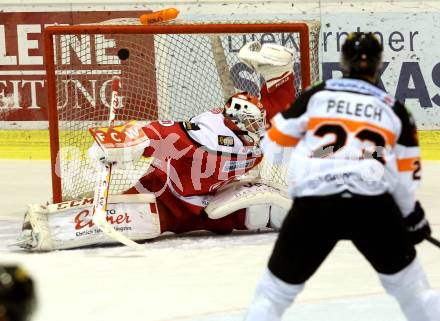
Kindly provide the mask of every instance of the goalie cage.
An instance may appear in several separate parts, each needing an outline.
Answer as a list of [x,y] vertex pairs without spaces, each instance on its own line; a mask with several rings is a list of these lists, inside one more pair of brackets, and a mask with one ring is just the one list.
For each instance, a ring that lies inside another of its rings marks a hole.
[[[96,178],[96,166],[87,159],[87,151],[93,141],[87,129],[93,126],[104,126],[108,117],[111,92],[111,80],[114,75],[121,77],[121,95],[122,105],[116,114],[116,123],[131,120],[146,122],[150,120],[186,120],[206,110],[223,106],[229,96],[238,91],[247,91],[257,95],[263,80],[237,59],[237,51],[248,41],[274,42],[291,48],[296,52],[294,67],[297,92],[301,91],[319,78],[318,45],[320,24],[316,21],[206,22],[174,21],[170,23],[153,25],[140,25],[137,19],[117,19],[92,25],[50,26],[45,29],[46,62],[52,173],[53,201],[58,202],[92,196]],[[144,159],[129,171],[115,171],[112,176],[110,194],[120,193],[132,186],[145,172],[151,159]],[[259,168],[261,178],[285,186],[285,168],[269,166],[263,163]],[[128,59],[122,60],[117,56],[120,49],[128,49]]]

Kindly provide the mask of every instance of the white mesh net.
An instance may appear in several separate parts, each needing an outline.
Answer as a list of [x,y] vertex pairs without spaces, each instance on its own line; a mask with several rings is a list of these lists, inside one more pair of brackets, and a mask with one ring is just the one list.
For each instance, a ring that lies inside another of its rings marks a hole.
[[[300,62],[304,54],[300,49],[301,38],[296,30],[279,32],[273,30],[274,22],[257,22],[268,25],[268,32],[240,32],[241,26],[249,26],[249,22],[237,23],[237,33],[185,34],[185,25],[180,20],[178,33],[166,33],[167,24],[163,26],[162,34],[144,34],[141,26],[137,33],[127,32],[124,26],[138,23],[130,19],[105,22],[112,25],[111,33],[70,33],[66,25],[66,34],[51,36],[54,47],[55,82],[59,140],[60,150],[57,159],[61,173],[53,173],[61,178],[62,199],[66,200],[93,195],[96,176],[95,165],[87,159],[86,151],[93,142],[87,128],[106,124],[111,93],[111,79],[114,74],[121,77],[122,108],[118,110],[116,120],[120,122],[131,120],[186,120],[206,110],[223,106],[228,96],[238,91],[247,91],[257,96],[263,80],[245,65],[237,60],[236,52],[247,42],[254,40],[277,43],[291,48],[297,53],[294,67],[298,93],[302,90],[301,79],[304,74]],[[111,193],[120,193],[132,186],[145,171],[150,160],[144,160],[131,170],[114,172],[111,184]],[[319,78],[318,53],[319,22],[308,22],[311,83]],[[262,177],[283,185],[285,176],[282,170],[263,164],[260,171]],[[120,60],[117,52],[125,48],[129,54],[128,60]],[[203,22],[203,25],[221,24],[221,22]],[[276,21],[280,25],[287,22]]]

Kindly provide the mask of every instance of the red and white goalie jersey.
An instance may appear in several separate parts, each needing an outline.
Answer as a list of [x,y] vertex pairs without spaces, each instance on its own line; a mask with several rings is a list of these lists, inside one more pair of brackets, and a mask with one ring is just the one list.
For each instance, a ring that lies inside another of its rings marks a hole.
[[[176,232],[199,229],[211,229],[200,225],[194,220],[187,220],[188,216],[200,215],[219,188],[243,175],[259,164],[263,158],[257,142],[244,131],[238,128],[229,118],[224,116],[223,109],[215,109],[203,113],[187,121],[182,122],[166,121],[154,121],[142,129],[151,141],[150,146],[146,148],[143,155],[154,159],[148,173],[141,178],[138,184],[131,188],[127,193],[155,193],[158,203],[162,227],[167,226],[164,216],[172,217],[173,223],[179,222],[179,228],[164,228]],[[293,101],[295,94],[293,75],[290,75],[289,80],[270,93],[263,87],[261,94],[261,101],[265,107],[269,106],[272,115],[286,108]],[[219,226],[220,221],[213,224]]]
[[[269,121],[272,116],[290,106],[295,97],[295,84],[293,72],[294,51],[275,44],[260,44],[254,42],[242,48],[239,57],[264,78],[266,82],[261,91],[261,99],[242,93],[234,94],[223,108],[202,113],[187,121],[180,122],[168,121],[153,121],[140,130],[135,121],[109,128],[96,128],[90,130],[96,141],[87,152],[93,161],[108,163],[128,169],[143,155],[152,159],[151,166],[141,179],[123,195],[110,195],[107,211],[107,221],[129,239],[138,240],[154,238],[165,232],[183,233],[188,231],[205,230],[217,233],[229,233],[235,230],[256,230],[268,228],[279,228],[292,202],[285,192],[275,187],[256,180],[241,182],[221,188],[251,170],[261,162],[262,158],[259,142],[265,128],[265,120]],[[91,219],[91,198],[72,202],[55,204],[50,207],[34,204],[29,206],[19,243],[24,248],[35,250],[65,249],[112,241],[97,229]]]
[[[288,109],[276,115],[272,120],[272,126],[263,139],[262,146],[265,156],[279,162],[287,155],[289,160],[288,177],[290,194],[295,197],[329,195],[346,191],[363,195],[377,195],[388,192],[393,195],[402,212],[406,216],[413,211],[415,203],[415,190],[420,179],[420,153],[414,120],[403,105],[381,89],[363,80],[343,78],[328,80],[308,90]],[[291,155],[285,152],[290,151]]]
[[[152,122],[142,129],[150,139],[150,146],[145,149],[144,156],[154,158],[149,173],[140,180],[149,192],[154,192],[158,198],[165,191],[170,192],[173,196],[181,200],[183,205],[196,214],[207,205],[212,194],[222,186],[249,171],[261,161],[261,149],[248,143],[249,136],[241,135],[241,131],[218,111],[214,110],[203,113],[187,122],[159,121]],[[155,180],[155,188],[150,185],[152,180]]]

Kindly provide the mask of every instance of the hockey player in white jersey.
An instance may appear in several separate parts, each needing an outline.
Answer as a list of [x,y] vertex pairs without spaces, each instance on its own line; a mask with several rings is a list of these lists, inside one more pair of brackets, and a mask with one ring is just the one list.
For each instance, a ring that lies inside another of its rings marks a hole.
[[422,207],[415,197],[415,191],[420,179],[420,154],[414,120],[403,105],[377,86],[378,76],[382,60],[382,46],[372,33],[350,33],[343,46],[341,63],[344,73],[344,78],[328,80],[304,92],[289,109],[276,115],[272,120],[272,127],[268,130],[262,143],[264,156],[280,162],[288,149],[292,152],[289,162],[289,192],[295,201],[284,222],[266,270],[256,290],[255,297],[246,316],[246,321],[273,321],[280,320],[285,310],[302,290],[306,281],[312,276],[340,239],[349,239],[375,269],[385,290],[397,300],[407,321],[431,321],[440,320],[440,295],[429,287],[424,271],[417,257],[414,245],[424,240],[431,232]]

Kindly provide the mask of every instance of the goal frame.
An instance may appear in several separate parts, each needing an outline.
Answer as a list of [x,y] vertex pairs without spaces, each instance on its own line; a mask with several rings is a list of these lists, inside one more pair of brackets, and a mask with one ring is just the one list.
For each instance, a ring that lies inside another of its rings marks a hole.
[[229,23],[209,24],[205,23],[195,24],[178,24],[138,25],[82,25],[60,26],[49,26],[44,29],[45,61],[46,67],[47,91],[47,96],[50,144],[53,202],[56,203],[62,202],[62,184],[61,177],[56,173],[61,173],[57,159],[60,148],[58,125],[58,115],[56,95],[56,83],[54,46],[53,39],[56,35],[70,35],[78,33],[85,34],[173,34],[214,34],[218,33],[225,34],[259,33],[274,32],[294,32],[299,34],[301,40],[299,44],[299,49],[301,53],[300,68],[301,66],[301,88],[306,88],[310,86],[311,82],[311,67],[310,46],[309,27],[307,22],[298,22],[276,23],[271,22],[269,23]]

